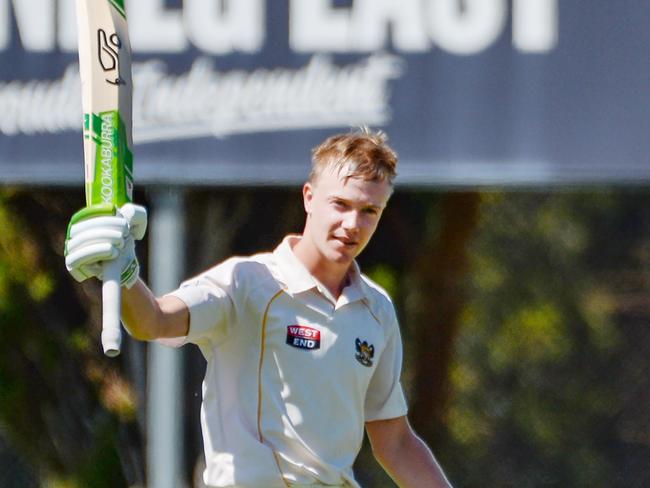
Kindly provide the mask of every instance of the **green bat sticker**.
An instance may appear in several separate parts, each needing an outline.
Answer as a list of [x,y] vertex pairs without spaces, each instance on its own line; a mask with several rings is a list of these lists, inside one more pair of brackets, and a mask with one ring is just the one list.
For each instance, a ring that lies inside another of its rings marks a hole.
[[[122,121],[118,111],[109,111],[96,114],[85,114],[84,119],[85,137],[91,137],[95,143],[95,164],[93,181],[86,184],[87,206],[102,204],[112,204],[119,207],[128,202],[132,202],[133,178],[133,156],[127,145],[126,128]],[[92,128],[90,123],[92,119]]]

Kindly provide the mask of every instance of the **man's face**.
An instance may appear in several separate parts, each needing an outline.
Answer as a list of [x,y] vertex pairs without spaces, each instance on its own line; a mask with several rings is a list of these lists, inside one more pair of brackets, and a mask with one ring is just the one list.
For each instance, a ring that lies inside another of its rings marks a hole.
[[303,192],[305,209],[308,215],[305,236],[315,248],[321,256],[332,262],[348,264],[365,248],[375,230],[392,191],[391,185],[386,181],[368,181],[354,177],[346,179],[330,168],[326,168],[313,182],[304,184]]

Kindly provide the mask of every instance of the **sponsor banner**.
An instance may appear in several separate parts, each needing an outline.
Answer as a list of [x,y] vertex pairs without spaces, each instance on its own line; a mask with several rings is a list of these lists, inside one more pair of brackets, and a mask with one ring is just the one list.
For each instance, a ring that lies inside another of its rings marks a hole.
[[[412,186],[537,185],[600,183],[650,183],[650,61],[650,3],[631,0],[376,0],[244,0],[216,2],[212,0],[134,0],[125,2],[134,54],[134,137],[135,179],[140,184],[237,185],[296,185],[308,175],[310,149],[328,135],[364,124],[386,131],[401,158],[397,184]],[[45,0],[7,0],[0,3],[0,183],[79,185],[83,180],[82,127],[74,3]]]

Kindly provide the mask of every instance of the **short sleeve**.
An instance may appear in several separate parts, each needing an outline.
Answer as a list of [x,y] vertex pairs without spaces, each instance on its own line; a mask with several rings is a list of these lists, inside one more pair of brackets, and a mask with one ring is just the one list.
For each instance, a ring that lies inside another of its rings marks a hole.
[[402,344],[399,329],[396,319],[390,330],[390,334],[385,348],[380,357],[370,382],[366,395],[364,413],[366,421],[383,420],[404,416],[407,412],[407,406],[400,380],[402,361]]
[[203,345],[207,342],[213,345],[223,341],[228,335],[233,319],[235,306],[233,300],[236,291],[236,281],[233,275],[233,267],[227,261],[196,277],[183,282],[178,289],[168,294],[177,297],[187,305],[190,316],[190,321],[188,334],[182,341]]

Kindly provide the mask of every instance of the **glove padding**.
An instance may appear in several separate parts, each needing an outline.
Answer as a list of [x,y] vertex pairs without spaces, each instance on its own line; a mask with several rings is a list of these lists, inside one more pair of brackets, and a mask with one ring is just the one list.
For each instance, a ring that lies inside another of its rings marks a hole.
[[121,285],[131,289],[139,277],[139,265],[135,252],[135,246],[134,241],[142,239],[145,235],[147,223],[147,213],[145,207],[128,203],[115,210],[115,215],[101,215],[83,219],[84,208],[72,217],[65,244],[65,260],[67,269],[74,278],[80,282],[92,277],[103,279],[103,263],[115,259],[119,260],[121,271]]

